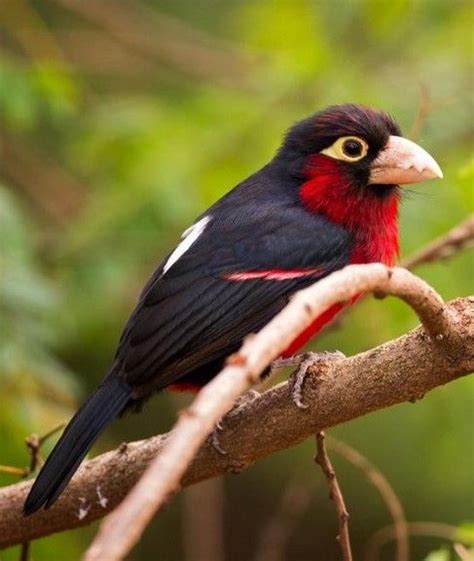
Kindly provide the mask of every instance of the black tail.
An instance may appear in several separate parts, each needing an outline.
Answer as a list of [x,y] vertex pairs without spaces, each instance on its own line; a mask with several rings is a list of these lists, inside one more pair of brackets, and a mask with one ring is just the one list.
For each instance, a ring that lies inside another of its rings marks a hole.
[[66,486],[87,453],[105,427],[122,412],[131,399],[131,389],[120,378],[111,376],[106,379],[79,409],[69,423],[61,437],[42,468],[34,483],[24,504],[24,514],[29,515],[43,507],[47,509],[54,503]]

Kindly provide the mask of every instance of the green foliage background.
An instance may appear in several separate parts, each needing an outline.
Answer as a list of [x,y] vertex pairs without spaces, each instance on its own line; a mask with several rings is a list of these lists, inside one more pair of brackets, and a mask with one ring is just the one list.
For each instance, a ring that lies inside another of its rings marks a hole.
[[[233,0],[143,0],[139,2],[85,2],[20,0],[3,4],[0,16],[0,385],[0,464],[27,465],[24,437],[33,431],[43,433],[66,418],[107,369],[122,327],[145,280],[197,214],[271,157],[285,129],[295,120],[329,104],[355,102],[381,107],[395,116],[407,134],[421,142],[441,163],[446,179],[407,190],[401,218],[402,252],[406,256],[472,213],[474,168],[473,150],[473,3],[465,0]],[[332,432],[367,455],[392,482],[411,520],[441,521],[457,526],[473,518],[473,384],[468,378],[434,392],[415,405],[407,404],[360,419]],[[338,559],[335,518],[325,487],[311,461],[313,442],[273,457],[224,484],[223,520],[226,560],[252,559],[262,528],[275,509],[286,482],[295,477],[313,495],[309,509],[297,524],[286,553],[286,560]],[[399,335],[417,324],[412,312],[397,301],[366,301],[356,308],[340,329],[327,332],[312,347],[355,353]],[[356,559],[360,559],[370,535],[390,521],[382,502],[360,473],[335,459],[349,504]],[[155,522],[130,559],[183,559],[186,527],[182,517],[182,498],[178,498]],[[167,430],[175,418],[176,402],[164,393],[151,401],[143,415],[116,424],[94,449],[97,454],[126,439],[139,438]],[[466,252],[447,263],[425,266],[418,271],[447,299],[472,293],[473,255]],[[34,561],[79,558],[95,528],[57,535],[34,543]],[[413,559],[421,559],[442,543],[433,539],[413,540]],[[450,559],[450,550],[431,553],[433,559]],[[17,549],[1,554],[4,561],[18,558]],[[12,476],[0,475],[1,486],[15,482]],[[384,559],[394,558],[387,546]]]

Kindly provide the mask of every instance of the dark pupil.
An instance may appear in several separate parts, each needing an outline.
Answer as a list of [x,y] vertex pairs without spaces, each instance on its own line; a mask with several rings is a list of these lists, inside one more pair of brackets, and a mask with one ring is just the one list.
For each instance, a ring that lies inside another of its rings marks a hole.
[[361,155],[362,151],[362,147],[361,143],[358,142],[353,140],[349,140],[343,143],[343,151],[346,156],[352,157],[356,157]]

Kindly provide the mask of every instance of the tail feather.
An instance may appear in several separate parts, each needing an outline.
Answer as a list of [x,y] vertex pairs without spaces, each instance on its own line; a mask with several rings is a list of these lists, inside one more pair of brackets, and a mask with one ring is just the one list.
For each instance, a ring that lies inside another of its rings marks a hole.
[[53,504],[62,492],[74,474],[80,464],[102,431],[125,409],[131,398],[131,392],[130,387],[117,377],[108,377],[79,409],[69,423],[64,432],[39,473],[29,493],[24,506],[24,515],[30,515],[43,507],[47,509]]

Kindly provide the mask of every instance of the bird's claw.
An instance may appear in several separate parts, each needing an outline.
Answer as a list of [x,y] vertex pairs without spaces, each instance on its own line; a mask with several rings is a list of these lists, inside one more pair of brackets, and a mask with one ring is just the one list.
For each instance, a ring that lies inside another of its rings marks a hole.
[[251,389],[246,392],[237,398],[233,407],[229,413],[230,414],[234,413],[238,411],[245,406],[251,403],[260,398],[261,394],[257,390]]
[[303,402],[303,387],[307,374],[308,369],[314,362],[310,357],[302,360],[297,370],[292,374],[290,379],[291,385],[291,396],[294,403],[299,409],[303,410],[308,408],[308,405]]
[[[257,391],[252,389],[245,393],[240,396],[235,402],[234,406],[226,415],[231,415],[239,412],[243,407],[259,398],[261,394]],[[228,453],[221,445],[219,435],[224,429],[224,418],[217,422],[213,431],[210,436],[210,442],[213,448],[221,455],[227,455]]]
[[220,442],[219,433],[223,431],[224,426],[223,428],[222,420],[215,424],[216,425],[210,437],[210,442],[213,448],[221,455],[226,455],[229,453],[221,446]]
[[291,396],[294,403],[299,409],[304,410],[308,408],[309,406],[303,402],[303,386],[307,376],[309,368],[316,365],[319,362],[338,360],[346,357],[342,352],[338,351],[332,352],[324,352],[320,353],[310,352],[302,354],[298,369],[291,375],[290,380]]
[[274,360],[271,364],[271,372],[273,373],[274,371],[286,368],[298,366],[301,364],[301,355],[289,357],[287,358],[278,358]]

